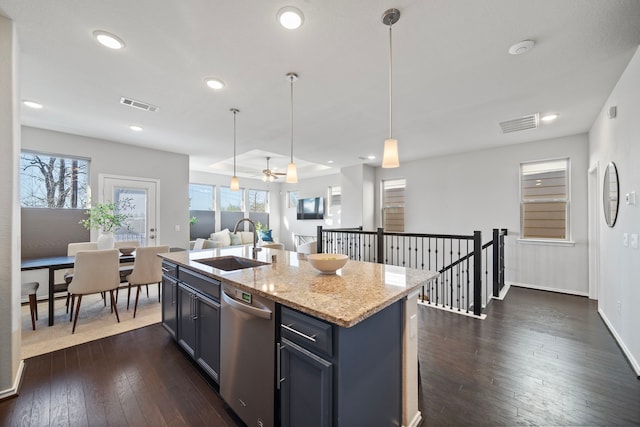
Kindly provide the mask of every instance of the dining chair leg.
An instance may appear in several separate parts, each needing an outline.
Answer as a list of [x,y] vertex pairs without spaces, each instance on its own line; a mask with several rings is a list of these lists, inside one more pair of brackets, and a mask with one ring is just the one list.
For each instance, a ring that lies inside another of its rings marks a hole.
[[113,291],[114,290],[110,290],[111,303],[113,311],[115,311],[117,322],[120,323],[119,316],[117,309],[117,305],[116,305],[114,296]]
[[147,283],[146,287],[147,299],[149,296],[149,287]]
[[[72,334],[76,331],[75,330],[79,314],[80,306],[81,306],[82,294],[79,294],[78,297],[78,302],[75,313],[75,318],[73,323]],[[73,297],[72,298],[72,316],[73,314],[73,300],[75,296]]]
[[72,295],[71,298],[71,302],[70,306],[71,306],[70,311],[68,306],[67,308],[67,312],[71,311],[70,312],[70,316],[69,319],[70,323],[73,319],[73,312],[75,301],[75,295]]
[[35,330],[35,321],[37,318],[37,308],[36,295],[34,292],[33,294],[29,294],[29,302],[31,319],[32,325],[32,329]]
[[135,318],[137,310],[138,300],[139,300],[139,296],[141,289],[141,285],[139,285],[137,286],[136,299],[135,297],[134,313],[133,318]]
[[127,311],[129,308],[130,303],[131,289],[131,283],[129,283],[128,286],[127,304]]
[[[70,295],[72,294],[68,293],[67,292],[66,303],[66,312],[69,313],[69,309]],[[73,310],[72,308],[71,311]]]

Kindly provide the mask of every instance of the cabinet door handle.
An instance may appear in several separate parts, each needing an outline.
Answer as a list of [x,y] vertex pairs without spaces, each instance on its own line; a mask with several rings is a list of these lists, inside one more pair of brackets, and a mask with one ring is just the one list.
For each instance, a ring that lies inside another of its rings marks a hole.
[[172,283],[171,294],[171,304],[172,306],[175,305],[176,301],[175,297],[176,293],[177,284],[176,283]]
[[197,295],[193,294],[192,293],[193,301],[193,313],[192,320],[194,321],[198,319],[197,306],[198,306],[197,302],[198,298]]
[[288,331],[298,335],[310,341],[315,343],[316,341],[316,336],[315,334],[311,336],[305,334],[293,328],[289,325],[286,325],[282,324],[281,327]]
[[281,378],[281,369],[282,371],[281,362],[282,364],[281,357],[281,352],[284,347],[281,343],[278,343],[277,346],[277,355],[276,353],[277,359],[277,376],[278,380],[277,385],[277,389],[281,388],[280,384],[284,381],[284,378]]
[[170,272],[169,271],[169,269],[163,266],[162,268],[161,266],[162,271],[166,273]]

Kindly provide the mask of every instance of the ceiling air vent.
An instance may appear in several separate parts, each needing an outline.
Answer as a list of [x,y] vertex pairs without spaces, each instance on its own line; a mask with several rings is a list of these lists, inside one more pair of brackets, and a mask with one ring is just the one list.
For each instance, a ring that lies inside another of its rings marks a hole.
[[147,111],[153,112],[157,112],[160,108],[140,101],[124,97],[121,97],[120,103],[131,107]]
[[508,133],[521,131],[530,129],[534,129],[538,128],[539,122],[539,113],[529,115],[518,118],[501,122],[499,124],[501,128],[503,133]]

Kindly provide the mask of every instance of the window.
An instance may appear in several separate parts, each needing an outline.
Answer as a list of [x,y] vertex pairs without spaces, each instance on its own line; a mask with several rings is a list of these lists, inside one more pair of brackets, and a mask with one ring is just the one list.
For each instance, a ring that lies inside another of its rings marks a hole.
[[341,205],[341,187],[339,186],[330,186],[329,189],[329,200],[330,206],[337,206]]
[[222,186],[220,189],[220,210],[230,212],[240,212],[244,211],[243,206],[244,190],[242,189],[235,191],[231,191],[230,187],[226,187]]
[[248,212],[269,212],[268,199],[268,191],[261,190],[248,189],[247,194]]
[[205,210],[212,211],[214,210],[215,192],[215,187],[211,185],[201,184],[189,184],[189,190],[190,210]]
[[296,208],[297,210],[298,198],[298,192],[296,191],[289,191],[288,194],[288,208]]
[[520,168],[521,188],[521,235],[523,239],[545,239],[568,240],[569,189],[568,173],[569,165],[569,159],[557,159],[548,161],[523,163]]
[[397,179],[395,180],[386,180],[382,182],[383,186],[382,197],[382,207],[383,227],[385,231],[392,232],[404,232],[404,220],[405,198],[405,189],[406,179]]
[[87,193],[89,170],[89,159],[26,151],[22,151],[20,158],[20,199],[22,207],[39,208],[51,208],[84,209],[87,203]]

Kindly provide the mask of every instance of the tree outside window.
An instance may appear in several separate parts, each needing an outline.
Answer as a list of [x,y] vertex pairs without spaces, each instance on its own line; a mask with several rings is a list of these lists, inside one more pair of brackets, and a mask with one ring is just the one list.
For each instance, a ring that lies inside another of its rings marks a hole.
[[268,191],[260,190],[256,190],[250,189],[247,192],[248,212],[268,212]]
[[89,170],[89,160],[80,158],[58,156],[35,152],[22,151],[20,158],[20,201],[22,207],[39,208],[65,208],[69,209],[84,208],[87,203],[87,193]]

